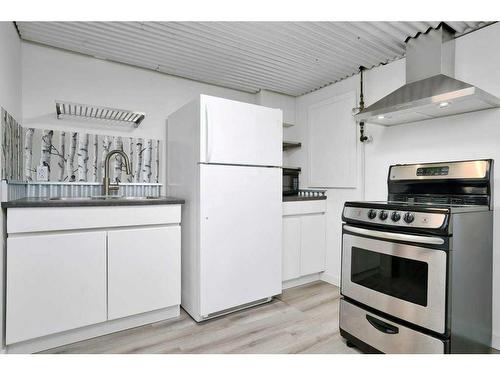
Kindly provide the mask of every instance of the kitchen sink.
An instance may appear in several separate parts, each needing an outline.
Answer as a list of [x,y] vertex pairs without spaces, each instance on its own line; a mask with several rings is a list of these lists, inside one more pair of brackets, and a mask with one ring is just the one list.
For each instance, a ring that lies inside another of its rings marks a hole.
[[131,196],[127,197],[123,197],[120,199],[135,200],[150,200],[161,199],[161,197],[151,196],[144,196],[136,197]]
[[132,196],[94,196],[90,197],[53,197],[49,198],[49,200],[54,201],[78,201],[99,200],[150,200],[159,199],[162,197],[148,196],[142,196],[138,197]]
[[88,200],[92,200],[92,198],[90,197],[52,197],[47,200],[54,201],[75,201]]
[[111,200],[121,199],[119,200],[144,200],[159,199],[162,197],[148,196],[94,196],[90,198],[92,199],[96,199]]

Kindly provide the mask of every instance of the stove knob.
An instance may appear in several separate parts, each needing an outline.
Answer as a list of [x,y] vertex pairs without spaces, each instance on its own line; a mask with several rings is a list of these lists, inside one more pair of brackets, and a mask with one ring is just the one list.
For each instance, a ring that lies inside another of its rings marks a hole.
[[371,209],[370,209],[368,213],[368,217],[369,219],[373,219],[377,216],[377,212],[375,210]]
[[386,220],[388,216],[387,212],[385,211],[381,211],[379,214],[379,219],[382,220]]
[[406,213],[405,213],[403,218],[405,222],[409,224],[413,222],[414,220],[414,215],[412,213],[408,212]]
[[401,215],[397,212],[393,212],[391,215],[391,219],[393,222],[397,222],[401,219]]

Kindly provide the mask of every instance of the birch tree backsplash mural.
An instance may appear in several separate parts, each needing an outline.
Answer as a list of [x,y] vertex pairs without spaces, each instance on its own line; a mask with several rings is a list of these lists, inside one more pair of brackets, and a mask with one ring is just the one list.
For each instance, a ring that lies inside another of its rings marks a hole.
[[158,183],[160,179],[160,160],[161,146],[159,140],[151,139],[89,134],[81,132],[60,131],[29,128],[23,128],[6,112],[2,108],[2,179],[32,182],[36,180],[38,166],[43,166],[47,167],[49,181],[58,182],[101,182],[104,174],[104,161],[108,152],[115,149],[123,150],[129,157],[131,164],[131,175],[126,174],[125,166],[119,155],[111,160],[110,177],[114,182],[135,183]]
[[22,144],[20,140],[23,129],[18,122],[3,108],[1,108],[1,127],[0,131],[1,137],[1,179],[12,180],[21,180],[23,173],[23,153]]
[[46,166],[48,170],[49,181],[70,182],[101,182],[104,175],[104,161],[108,153],[115,149],[124,150],[131,162],[131,175],[127,175],[125,166],[119,155],[111,160],[110,171],[110,178],[116,182],[143,183],[158,183],[160,179],[159,173],[160,145],[160,140],[90,134],[78,132],[70,132],[24,128],[25,146],[25,164],[24,169],[25,173],[24,180],[29,181],[36,181],[37,166]]

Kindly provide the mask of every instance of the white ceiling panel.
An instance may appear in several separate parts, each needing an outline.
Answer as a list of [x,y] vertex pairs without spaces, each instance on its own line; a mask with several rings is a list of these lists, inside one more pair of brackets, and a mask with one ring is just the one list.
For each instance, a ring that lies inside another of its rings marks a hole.
[[[265,89],[296,96],[312,91],[355,74],[361,65],[369,68],[401,58],[405,51],[405,40],[438,25],[440,22],[16,22],[20,34],[23,39],[93,56],[187,78],[250,92]],[[484,26],[485,22],[446,22],[460,35]]]

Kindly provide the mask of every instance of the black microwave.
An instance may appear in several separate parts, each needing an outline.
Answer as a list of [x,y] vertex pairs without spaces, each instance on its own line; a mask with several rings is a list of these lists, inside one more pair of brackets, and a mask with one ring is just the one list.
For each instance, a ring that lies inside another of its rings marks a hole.
[[299,175],[302,169],[298,168],[287,168],[283,167],[283,184],[282,182],[283,189],[283,195],[297,195],[299,191]]

